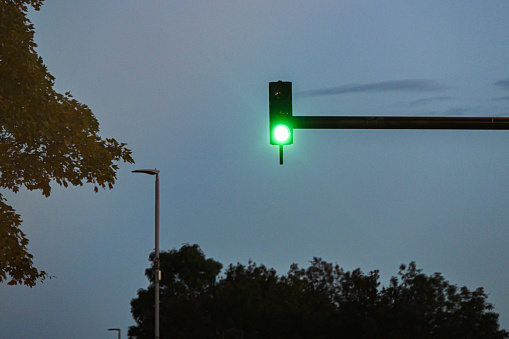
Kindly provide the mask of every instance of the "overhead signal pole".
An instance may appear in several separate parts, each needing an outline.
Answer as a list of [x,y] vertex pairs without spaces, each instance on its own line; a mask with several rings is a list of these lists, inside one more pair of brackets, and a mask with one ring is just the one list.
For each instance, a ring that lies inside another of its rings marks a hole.
[[[408,116],[293,116],[292,112],[291,93],[291,82],[285,82],[279,81],[269,83],[269,106],[270,140],[272,145],[279,145],[280,160],[280,164],[283,165],[283,146],[293,144],[293,129],[417,129],[450,130],[509,130],[509,117],[438,117]],[[289,111],[282,111],[274,103],[280,87],[285,89],[284,97],[286,98],[285,107],[290,107]],[[278,130],[284,137],[279,137]]]

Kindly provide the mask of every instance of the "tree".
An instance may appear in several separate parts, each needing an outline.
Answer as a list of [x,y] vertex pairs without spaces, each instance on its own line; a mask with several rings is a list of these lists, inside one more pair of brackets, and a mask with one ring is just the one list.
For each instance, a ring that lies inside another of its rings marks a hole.
[[[214,337],[214,331],[215,327],[210,316],[210,294],[216,283],[216,279],[222,268],[222,264],[212,259],[206,259],[198,245],[183,245],[180,250],[162,251],[160,255],[162,278],[160,282],[160,332],[161,338],[169,337],[174,338],[209,338]],[[148,289],[138,289],[138,298],[131,300],[131,311],[137,325],[129,328],[128,334],[130,338],[154,338],[154,273],[155,269],[154,260],[155,256],[153,252],[150,256],[153,265],[144,272],[150,282]]]
[[[387,287],[381,287],[378,270],[364,274],[359,268],[350,272],[319,258],[314,258],[307,269],[301,269],[294,263],[286,275],[279,276],[275,270],[251,262],[246,266],[241,264],[229,265],[222,276],[218,275],[222,265],[211,259],[207,259],[197,245],[186,245],[178,251],[173,250],[160,259],[164,278],[170,273],[162,293],[161,306],[165,311],[161,312],[161,338],[222,338],[222,333],[242,333],[244,339],[267,338],[458,338],[509,338],[509,333],[499,329],[498,318],[481,287],[471,292],[467,287],[459,288],[445,280],[441,274],[425,275],[412,261],[408,266],[402,265],[397,277],[393,277]],[[129,329],[129,338],[153,338],[154,311],[153,302],[154,296],[152,283],[148,289],[138,291],[138,298],[131,300],[132,312],[137,324]],[[152,270],[147,270],[146,275],[152,280]],[[201,274],[208,279],[197,279]]]
[[287,328],[295,328],[296,323],[292,319],[292,302],[301,299],[301,290],[296,290],[297,294],[293,297],[288,284],[279,277],[274,269],[269,269],[264,266],[251,262],[246,266],[239,264],[229,266],[225,273],[216,286],[213,296],[213,306],[211,310],[212,316],[217,327],[216,331],[220,332],[231,329],[241,330],[245,333],[244,338],[269,338],[284,334],[288,337],[299,338],[289,332],[281,334],[279,330],[285,323]]
[[379,308],[379,272],[375,270],[370,272],[366,275],[359,269],[349,272],[343,270],[338,264],[334,265],[319,258],[314,258],[307,269],[299,269],[295,264],[291,268],[289,276],[302,281],[305,290],[316,295],[323,303],[328,305],[327,310],[322,311],[319,317],[313,321],[320,325],[314,330],[321,334],[321,338],[332,338],[340,332],[344,338],[367,338],[380,337],[380,333],[377,325]]
[[[39,10],[44,0],[3,0],[0,4],[0,187],[4,188],[16,193],[23,187],[29,190],[40,190],[45,197],[50,196],[52,180],[62,186],[81,185],[85,182],[94,184],[96,193],[101,188],[112,188],[116,178],[117,161],[133,163],[130,150],[114,139],[103,139],[98,135],[99,124],[89,107],[75,100],[70,93],[60,94],[53,89],[54,79],[35,50],[34,27],[27,17],[28,6]],[[9,284],[23,284],[34,287],[36,281],[45,279],[48,275],[43,271],[39,271],[33,266],[32,255],[26,251],[28,242],[25,234],[20,230],[21,219],[12,207],[5,203],[5,199],[0,193],[0,282],[10,278]]]
[[509,338],[509,333],[503,330],[499,330],[498,319],[499,315],[493,312],[493,305],[487,302],[487,295],[481,287],[471,292],[467,287],[460,287],[450,284],[439,272],[427,277],[412,261],[408,266],[402,265],[398,274],[399,278],[393,276],[388,287],[383,289],[380,294],[380,303],[384,312],[381,316],[381,324],[400,324],[386,329],[391,338],[448,338]]
[[359,269],[349,272],[345,271],[337,265],[333,265],[315,257],[310,267],[305,270],[298,270],[295,265],[289,274],[303,281],[305,289],[316,291],[330,300],[334,308],[333,315],[327,318],[331,320],[321,332],[326,334],[323,338],[333,338],[341,334],[341,338],[488,338],[509,338],[509,332],[499,329],[498,318],[481,287],[472,292],[466,287],[459,288],[451,284],[438,272],[429,276],[425,274],[412,262],[407,266],[402,264],[397,277],[392,277],[388,287],[379,288],[379,272],[375,270],[365,274]]

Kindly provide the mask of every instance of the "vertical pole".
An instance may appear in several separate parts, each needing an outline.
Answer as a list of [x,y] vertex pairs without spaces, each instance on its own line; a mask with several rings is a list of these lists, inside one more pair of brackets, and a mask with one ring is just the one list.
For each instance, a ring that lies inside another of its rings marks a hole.
[[283,145],[279,145],[279,151],[280,161],[280,165],[283,165]]
[[155,339],[159,339],[159,292],[159,275],[160,269],[159,246],[159,176],[156,172],[155,193],[155,275],[154,279],[155,283]]

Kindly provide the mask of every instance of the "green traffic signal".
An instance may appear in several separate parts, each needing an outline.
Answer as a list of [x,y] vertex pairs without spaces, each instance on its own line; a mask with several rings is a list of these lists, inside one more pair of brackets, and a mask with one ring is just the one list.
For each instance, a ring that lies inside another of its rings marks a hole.
[[284,144],[289,140],[291,136],[291,132],[289,127],[285,125],[279,125],[275,127],[273,131],[275,140],[280,144]]
[[279,82],[269,82],[269,110],[270,132],[270,143],[273,145],[288,145],[293,144],[292,111],[292,82],[277,81]]

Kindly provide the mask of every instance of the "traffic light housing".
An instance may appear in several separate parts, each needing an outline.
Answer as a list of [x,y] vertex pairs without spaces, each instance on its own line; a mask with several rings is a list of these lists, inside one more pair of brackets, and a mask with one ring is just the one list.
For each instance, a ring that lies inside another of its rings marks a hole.
[[269,82],[269,109],[270,131],[270,144],[283,146],[284,145],[289,145],[293,144],[292,110],[292,82],[277,81],[279,82]]

